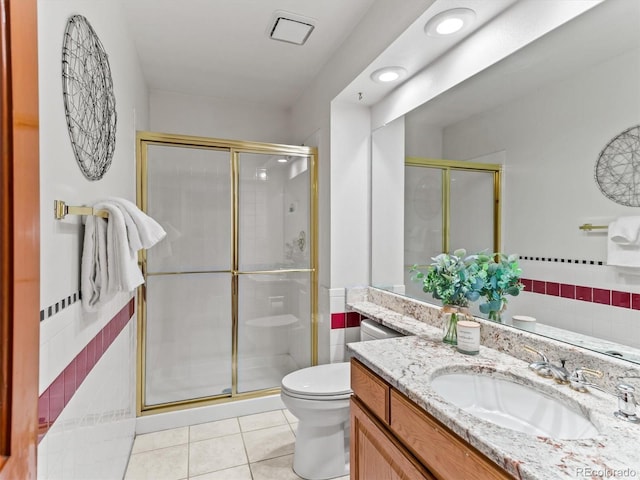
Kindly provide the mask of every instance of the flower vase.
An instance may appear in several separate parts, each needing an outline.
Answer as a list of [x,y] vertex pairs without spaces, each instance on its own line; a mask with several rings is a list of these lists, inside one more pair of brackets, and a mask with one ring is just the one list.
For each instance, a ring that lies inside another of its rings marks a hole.
[[444,314],[443,338],[443,342],[452,345],[457,345],[457,324],[459,317],[459,311],[457,307],[449,305],[445,305],[442,310]]
[[498,310],[490,310],[488,314],[488,319],[497,323],[503,323],[502,320],[502,314],[506,308],[506,304],[503,300],[503,302],[501,302],[501,308]]

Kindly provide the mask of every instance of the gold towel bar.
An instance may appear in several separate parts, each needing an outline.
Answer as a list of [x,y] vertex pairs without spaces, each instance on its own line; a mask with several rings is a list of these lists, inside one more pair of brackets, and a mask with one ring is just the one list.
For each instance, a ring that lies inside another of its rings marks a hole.
[[600,229],[606,229],[609,227],[606,225],[593,225],[589,223],[587,223],[580,226],[579,227],[580,230],[589,231]]
[[74,215],[89,215],[98,216],[104,218],[108,218],[108,212],[104,210],[95,210],[91,207],[73,206],[68,206],[64,201],[58,200],[54,200],[54,215],[57,220],[64,219],[67,214]]

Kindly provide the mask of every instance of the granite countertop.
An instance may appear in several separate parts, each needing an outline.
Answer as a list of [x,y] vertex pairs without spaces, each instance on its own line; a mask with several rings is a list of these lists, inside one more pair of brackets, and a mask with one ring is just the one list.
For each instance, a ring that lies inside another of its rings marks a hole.
[[[350,304],[351,309],[409,336],[347,344],[352,355],[409,398],[515,477],[522,479],[609,478],[629,478],[640,477],[640,461],[637,453],[640,426],[619,420],[612,415],[618,405],[614,396],[591,389],[589,393],[579,393],[564,385],[540,377],[530,370],[526,362],[501,352],[481,346],[479,354],[474,356],[460,354],[454,347],[441,343],[441,329],[368,302]],[[431,379],[441,374],[461,371],[496,376],[534,387],[577,411],[582,411],[598,429],[599,435],[589,439],[563,440],[535,436],[504,428],[478,418],[462,410],[441,398],[430,386]]]

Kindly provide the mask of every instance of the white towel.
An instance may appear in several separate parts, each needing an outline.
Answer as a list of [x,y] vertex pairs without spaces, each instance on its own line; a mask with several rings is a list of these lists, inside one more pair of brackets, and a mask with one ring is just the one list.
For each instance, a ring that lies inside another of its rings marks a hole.
[[640,217],[620,217],[608,226],[607,253],[607,264],[612,266],[640,268]]
[[627,216],[625,217],[620,217],[611,223],[608,228],[608,234],[610,239],[615,243],[621,245],[636,245],[640,246],[640,216]]
[[82,261],[81,282],[82,302],[85,309],[91,311],[109,299],[116,293],[122,291],[129,292],[145,282],[137,262],[137,251],[142,248],[149,248],[163,238],[166,234],[160,225],[138,209],[134,204],[123,199],[114,199],[96,203],[93,208],[107,211],[109,216],[108,221],[101,218],[90,216],[86,218]]
[[86,217],[81,268],[81,295],[83,307],[88,311],[94,311],[99,303],[107,301],[111,296],[107,291],[108,287],[107,258],[107,250],[106,246],[107,228],[106,221],[102,218],[91,216]]
[[[141,246],[135,249],[136,253],[140,248],[150,248],[165,237],[166,233],[160,224],[140,210],[134,203],[122,198],[116,198],[112,197],[107,200],[116,204],[123,212],[127,221],[127,228],[129,231],[129,220],[135,224],[136,232],[140,242]],[[135,246],[130,237],[130,245]]]

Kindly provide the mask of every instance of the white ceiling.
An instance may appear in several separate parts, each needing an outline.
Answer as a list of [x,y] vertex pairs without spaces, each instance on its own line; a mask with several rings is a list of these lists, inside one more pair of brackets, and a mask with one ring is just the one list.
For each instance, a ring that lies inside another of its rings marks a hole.
[[[373,4],[373,0],[123,0],[123,4],[145,76],[150,88],[240,101],[264,103],[286,108],[293,104]],[[274,14],[279,9],[316,20],[316,26],[305,45],[300,46],[269,39],[268,34]]]
[[[350,34],[376,0],[122,0],[128,18],[144,74],[150,88],[237,101],[261,103],[286,108],[293,105],[326,63]],[[370,73],[383,66],[398,65],[407,69],[410,78],[466,38],[473,42],[472,33],[519,1],[539,1],[541,14],[545,13],[556,0],[436,0],[407,30],[376,59],[338,96],[338,100],[373,105],[396,86],[375,84],[369,77]],[[614,11],[602,26],[594,23],[580,30],[583,40],[575,33],[576,40],[564,43],[566,54],[554,56],[556,63],[550,64],[549,53],[556,50],[555,43],[549,42],[549,47],[540,49],[535,57],[518,60],[516,56],[504,65],[505,71],[497,75],[512,75],[514,69],[523,71],[529,88],[551,72],[590,57],[594,51],[606,56],[608,41],[629,42],[632,37],[638,40],[637,29],[625,28],[635,33],[622,37],[622,26],[638,20],[636,15],[617,17]],[[460,35],[444,38],[427,37],[423,31],[427,20],[441,11],[455,7],[468,7],[476,11],[476,21],[471,29]],[[305,45],[300,46],[269,39],[268,32],[276,11],[286,11],[316,20],[314,29]],[[455,105],[442,99],[439,110],[434,109],[428,114],[432,119],[441,114],[440,122],[450,121],[452,113],[486,105],[497,90],[492,77],[485,77],[485,91],[469,89],[460,91]],[[640,5],[640,0],[606,0],[605,4],[621,5],[627,2]],[[360,91],[364,98],[358,101]],[[539,65],[538,73],[532,68]]]
[[496,107],[502,104],[591,67],[595,68],[602,63],[626,52],[640,48],[640,0],[607,0],[508,57],[432,100],[408,114],[411,121],[424,125],[445,127],[473,115]]

